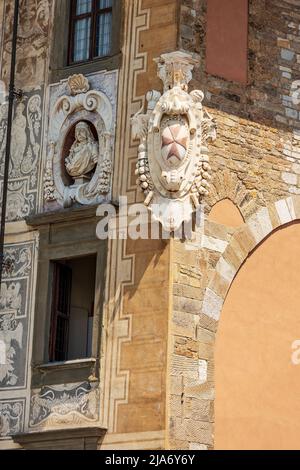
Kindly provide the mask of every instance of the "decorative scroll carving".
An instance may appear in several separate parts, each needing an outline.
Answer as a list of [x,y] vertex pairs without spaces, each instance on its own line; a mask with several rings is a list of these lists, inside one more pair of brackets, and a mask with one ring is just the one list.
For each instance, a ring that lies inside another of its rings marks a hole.
[[[109,98],[104,92],[97,90],[90,90],[90,85],[87,79],[82,75],[74,75],[68,79],[67,86],[68,94],[59,97],[54,104],[49,125],[49,140],[44,181],[44,197],[47,202],[52,202],[56,200],[65,207],[69,207],[74,203],[79,203],[85,205],[99,203],[108,198],[110,191],[110,186],[112,167],[113,133],[114,127],[113,108]],[[73,132],[73,139],[67,150],[66,146]]]
[[46,163],[46,165],[44,177],[44,199],[47,201],[51,202],[56,200],[55,187],[54,183],[53,168],[53,161],[55,153],[55,146],[54,142],[50,142],[49,147],[49,151]]
[[36,427],[40,425],[49,427],[53,427],[65,424],[79,424],[83,422],[92,421],[96,420],[98,415],[98,405],[99,401],[97,385],[86,382],[81,384],[74,384],[49,387],[45,387],[32,395],[31,402],[30,427]]
[[164,92],[162,96],[156,91],[149,92],[146,97],[148,103],[147,114],[140,111],[132,118],[132,128],[133,138],[140,141],[136,174],[138,178],[137,182],[145,196],[145,203],[151,211],[155,219],[160,221],[165,229],[171,231],[178,229],[183,222],[190,220],[193,211],[199,207],[202,198],[208,193],[211,169],[209,163],[207,143],[216,139],[216,124],[202,105],[204,94],[199,90],[195,90],[188,94],[188,84],[192,77],[192,72],[195,62],[189,55],[181,52],[176,52],[163,55],[156,61],[158,65],[158,74],[164,84]]

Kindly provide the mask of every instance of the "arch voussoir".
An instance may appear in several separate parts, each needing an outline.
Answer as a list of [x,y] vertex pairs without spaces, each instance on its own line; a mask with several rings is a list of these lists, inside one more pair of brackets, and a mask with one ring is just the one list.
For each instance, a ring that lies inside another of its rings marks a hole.
[[237,273],[251,252],[265,239],[275,230],[296,220],[300,220],[300,196],[292,196],[277,201],[271,204],[267,207],[262,207],[249,218],[244,225],[235,232],[224,252],[217,263],[215,271],[205,291],[201,313],[209,317],[218,322],[220,317],[224,302],[226,298],[231,285]]

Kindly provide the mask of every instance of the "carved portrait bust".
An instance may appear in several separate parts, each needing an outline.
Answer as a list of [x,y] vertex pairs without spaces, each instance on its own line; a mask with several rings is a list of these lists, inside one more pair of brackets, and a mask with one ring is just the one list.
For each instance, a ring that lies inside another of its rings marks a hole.
[[49,120],[48,141],[44,180],[44,193],[47,209],[62,206],[66,208],[74,204],[87,205],[99,204],[105,201],[110,197],[114,138],[115,114],[115,104],[104,91],[95,88],[103,87],[108,93],[111,88],[107,74],[103,73],[91,78],[91,83],[82,75],[74,75],[62,83],[54,86]]
[[75,140],[71,147],[69,154],[65,160],[66,169],[69,175],[75,179],[87,177],[90,172],[94,169],[98,161],[99,155],[99,146],[87,122],[81,121],[75,126]]

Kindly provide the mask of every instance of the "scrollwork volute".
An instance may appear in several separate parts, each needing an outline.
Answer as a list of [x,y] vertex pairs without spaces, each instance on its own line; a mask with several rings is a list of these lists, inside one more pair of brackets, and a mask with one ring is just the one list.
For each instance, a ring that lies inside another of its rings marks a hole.
[[132,119],[132,130],[133,138],[140,140],[136,173],[138,177],[137,183],[145,196],[145,203],[151,211],[155,219],[161,222],[165,230],[172,231],[177,230],[184,221],[190,221],[193,212],[200,206],[203,197],[208,194],[211,169],[209,163],[207,143],[216,139],[216,124],[207,111],[203,109],[202,103],[204,96],[203,91],[195,90],[188,94],[188,84],[192,78],[192,71],[196,62],[190,55],[180,52],[168,53],[156,60],[158,67],[158,75],[164,83],[164,91],[163,95],[156,91],[149,92],[146,97],[148,103],[147,112],[139,111]]
[[81,75],[74,75],[68,79],[65,94],[56,100],[50,117],[48,146],[44,182],[44,198],[49,203],[55,201],[67,208],[75,203],[86,205],[97,204],[109,199],[111,186],[114,118],[113,120],[113,110],[110,100],[103,92],[96,90],[91,90],[87,78]]

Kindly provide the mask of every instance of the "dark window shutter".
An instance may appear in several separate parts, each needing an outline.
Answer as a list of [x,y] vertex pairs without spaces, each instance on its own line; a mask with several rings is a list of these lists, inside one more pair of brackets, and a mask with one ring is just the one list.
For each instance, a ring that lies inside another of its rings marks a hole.
[[54,266],[53,287],[52,296],[51,324],[50,332],[49,357],[50,362],[57,361],[63,361],[67,359],[68,347],[68,339],[71,295],[72,279],[72,270],[67,266],[59,263],[55,263]]

